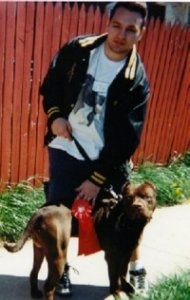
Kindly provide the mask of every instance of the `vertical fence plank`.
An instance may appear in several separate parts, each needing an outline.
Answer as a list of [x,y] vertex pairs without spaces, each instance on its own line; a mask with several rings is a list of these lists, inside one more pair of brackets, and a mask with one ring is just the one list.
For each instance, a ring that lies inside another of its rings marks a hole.
[[[1,40],[0,47],[0,159],[2,162],[3,156],[2,148],[3,144],[2,127],[3,118],[2,120],[3,108],[3,102],[4,96],[3,98],[4,80],[4,74],[5,54],[5,44],[6,26],[5,28],[6,20],[6,3],[4,2],[0,2],[0,42]],[[2,179],[3,179],[1,175],[2,173],[2,165],[0,162],[0,189],[2,184],[3,185]]]
[[20,149],[19,172],[19,182],[27,179],[27,165],[29,164],[28,157],[28,150],[29,128],[29,123],[30,101],[30,93],[32,84],[33,62],[33,46],[34,28],[34,24],[35,6],[34,2],[28,2],[26,5],[26,24],[24,42],[23,68],[23,85],[21,101],[21,116],[20,145]]
[[86,15],[84,3],[83,3],[79,12],[79,18],[78,31],[78,35],[82,35],[85,34],[86,19]]
[[69,38],[69,34],[71,33],[69,33],[71,18],[71,8],[68,2],[67,1],[64,5],[63,16],[62,31],[61,42],[62,45],[66,43],[67,42]]
[[94,14],[94,10],[92,4],[89,8],[88,12],[87,13],[87,18],[86,29],[86,33],[88,34],[93,32],[93,28]]
[[94,22],[93,33],[95,34],[99,34],[101,30],[101,16],[100,9],[97,5],[96,11],[95,9]]
[[[185,108],[181,117],[181,121],[183,121],[180,123],[181,129],[181,136],[180,134],[181,140],[181,142],[180,145],[178,140],[178,153],[183,154],[187,149],[190,150],[190,109]],[[187,89],[185,100],[186,104],[189,103],[190,95],[190,89]],[[190,69],[189,70],[190,72]]]
[[4,84],[3,101],[2,124],[2,141],[3,141],[2,145],[1,166],[1,174],[2,182],[6,184],[10,181],[10,167],[11,145],[11,132],[12,126],[11,128],[12,116],[12,104],[13,90],[14,68],[14,45],[15,31],[16,9],[17,4],[13,2],[9,2],[7,5],[6,31],[6,35],[5,45],[6,49],[5,54],[4,79],[5,85]]
[[[162,156],[160,150],[163,144],[161,143],[165,143],[165,137],[164,124],[165,126],[165,130],[170,130],[168,122],[167,118],[166,120],[167,114],[168,105],[167,101],[169,90],[171,79],[172,79],[170,71],[170,64],[172,57],[173,47],[172,40],[171,35],[172,37],[172,27],[170,30],[170,34],[168,38],[168,42],[166,51],[164,55],[165,55],[165,62],[163,66],[162,80],[159,93],[160,93],[159,98],[158,98],[160,102],[160,115],[157,114],[157,124],[156,128],[158,133],[158,136],[156,140],[155,138],[155,149],[154,151],[156,155],[156,161],[157,159],[159,163],[162,163]],[[165,47],[165,42],[164,45]]]
[[[27,176],[28,178],[34,175],[35,174],[36,152],[37,127],[38,111],[39,88],[40,69],[42,56],[42,43],[43,39],[44,19],[44,5],[41,1],[37,3],[36,14],[35,37],[34,37],[33,70],[32,85],[30,103],[29,129],[29,133],[28,156],[28,161],[30,162],[28,165]],[[49,52],[51,48],[52,47],[48,47]]]
[[21,98],[23,86],[23,74],[24,46],[24,42],[25,20],[25,4],[20,2],[21,3],[17,3],[16,21],[15,40],[14,70],[13,91],[12,116],[12,123],[11,142],[12,152],[11,150],[10,167],[10,179],[12,183],[17,182],[19,169],[20,159],[20,141],[21,107]]
[[79,11],[78,4],[79,3],[75,2],[73,7],[72,10],[71,18],[70,27],[69,39],[70,39],[74,38],[77,34],[78,29],[78,25],[79,19],[78,20],[79,15]]
[[106,8],[102,16],[101,20],[102,20],[101,24],[100,33],[103,33],[107,31],[108,21],[109,23],[109,18],[107,9]]
[[[190,150],[190,110],[189,108],[184,110],[184,113],[181,118],[183,122],[182,121],[182,126],[181,131],[183,134],[183,138],[181,144],[181,148],[179,148],[178,153],[183,153],[188,150],[186,149]],[[188,104],[189,106],[190,92],[190,88],[187,89],[186,100],[186,104]],[[188,78],[189,85],[190,87],[189,77]],[[189,75],[190,73],[190,67],[189,69]],[[190,63],[190,58],[189,61]]]
[[151,19],[148,26],[142,39],[139,43],[139,52],[143,58],[143,62],[146,66],[147,70],[147,72],[150,67],[149,60],[150,54],[152,50],[152,40],[154,36],[155,26],[155,20],[153,19]]
[[52,46],[51,55],[52,59],[53,57],[58,50],[59,46],[60,48],[61,37],[62,19],[62,6],[61,2],[57,2],[54,8],[53,24],[52,41]]

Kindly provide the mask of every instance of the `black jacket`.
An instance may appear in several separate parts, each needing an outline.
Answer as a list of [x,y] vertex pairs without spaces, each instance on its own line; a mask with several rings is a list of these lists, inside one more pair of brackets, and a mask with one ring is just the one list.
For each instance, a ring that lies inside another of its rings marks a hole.
[[[124,166],[136,149],[139,144],[149,95],[149,86],[143,64],[139,56],[134,49],[126,60],[126,64],[118,74],[111,84],[108,90],[104,126],[104,133],[105,145],[102,150],[98,159],[95,163],[95,168],[90,180],[95,182],[96,184],[100,184],[98,178],[101,178],[101,184],[103,184],[112,172],[117,169],[124,170]],[[91,50],[97,47],[105,41],[107,34],[99,36],[85,36],[77,37],[61,48],[55,57],[50,67],[39,92],[44,96],[43,104],[44,110],[48,117],[48,132],[45,138],[45,144],[49,143],[53,137],[50,127],[52,123],[56,118],[61,117],[67,118],[75,104],[82,85],[85,79],[90,53]]]

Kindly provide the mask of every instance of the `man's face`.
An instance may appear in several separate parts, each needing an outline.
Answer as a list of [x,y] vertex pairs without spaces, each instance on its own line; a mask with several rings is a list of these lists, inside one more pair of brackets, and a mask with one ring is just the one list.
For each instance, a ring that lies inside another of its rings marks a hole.
[[142,29],[142,24],[143,20],[141,15],[137,12],[134,12],[130,11],[123,7],[119,7],[110,21],[108,27],[108,36],[106,42],[106,47],[110,54],[114,54],[119,57],[124,58],[129,52],[133,47],[133,45],[137,43],[141,38],[143,34],[145,28],[143,27]]

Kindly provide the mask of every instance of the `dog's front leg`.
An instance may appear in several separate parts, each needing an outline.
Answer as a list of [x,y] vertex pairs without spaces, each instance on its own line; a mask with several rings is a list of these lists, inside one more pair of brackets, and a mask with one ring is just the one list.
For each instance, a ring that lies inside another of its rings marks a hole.
[[114,255],[110,250],[109,252],[105,254],[105,258],[107,262],[108,268],[108,273],[110,284],[110,289],[109,287],[110,294],[113,294],[120,289],[120,284],[119,280],[120,276],[120,258],[118,254],[117,256],[115,252]]
[[121,262],[120,274],[121,290],[122,291],[127,295],[130,295],[134,293],[135,292],[134,288],[126,279],[127,275],[128,267],[130,260],[130,258],[132,254],[133,253],[129,251],[128,254],[126,250],[126,255],[124,256],[122,261]]
[[44,253],[42,248],[39,248],[34,245],[36,244],[33,244],[33,250],[34,255],[33,262],[33,267],[30,274],[30,280],[31,294],[32,298],[41,298],[43,297],[43,293],[39,290],[38,285],[38,274],[44,257]]

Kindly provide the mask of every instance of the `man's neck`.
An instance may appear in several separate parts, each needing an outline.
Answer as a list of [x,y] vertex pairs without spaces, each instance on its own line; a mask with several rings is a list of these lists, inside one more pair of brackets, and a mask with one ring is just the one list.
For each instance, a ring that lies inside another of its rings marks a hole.
[[125,59],[128,55],[130,53],[119,53],[112,51],[106,41],[105,40],[104,47],[104,52],[108,59],[112,60],[113,61],[119,61]]

